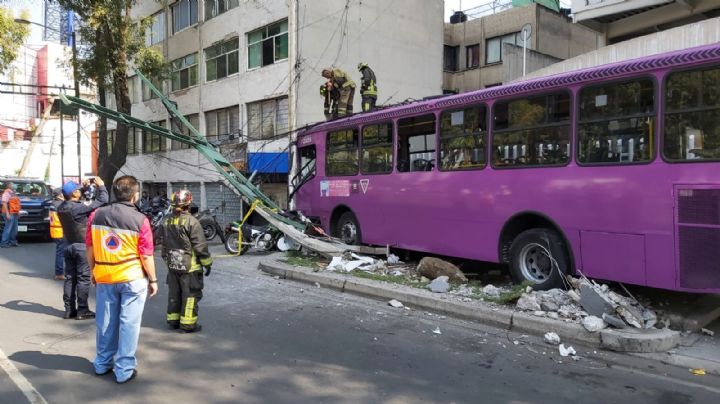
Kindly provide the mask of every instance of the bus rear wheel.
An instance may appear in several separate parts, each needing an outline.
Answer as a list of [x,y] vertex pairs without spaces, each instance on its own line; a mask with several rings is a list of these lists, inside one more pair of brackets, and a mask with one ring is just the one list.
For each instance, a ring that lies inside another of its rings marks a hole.
[[341,239],[345,244],[352,245],[360,244],[361,240],[360,226],[355,216],[352,212],[348,211],[342,214],[339,218],[336,225],[335,236]]
[[511,244],[510,253],[510,273],[516,283],[530,282],[535,290],[547,290],[563,286],[563,277],[568,273],[569,261],[564,242],[556,232],[548,229],[530,229],[519,234]]

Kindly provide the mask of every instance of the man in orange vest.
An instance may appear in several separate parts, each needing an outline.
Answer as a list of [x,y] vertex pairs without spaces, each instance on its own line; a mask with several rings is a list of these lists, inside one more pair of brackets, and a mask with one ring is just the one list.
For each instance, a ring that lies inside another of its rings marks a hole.
[[1,200],[2,204],[2,214],[5,220],[2,236],[0,240],[0,247],[5,248],[18,246],[17,237],[19,213],[21,209],[20,199],[16,195],[14,191],[14,184],[11,182],[6,182],[6,189],[3,191]]
[[148,219],[136,209],[135,203],[140,199],[139,184],[133,176],[124,176],[114,180],[113,189],[116,202],[98,209],[90,215],[86,232],[87,259],[92,271],[92,281],[96,286],[96,357],[93,363],[96,375],[103,375],[114,371],[117,384],[127,383],[137,376],[135,354],[138,342],[144,305],[147,297],[157,295],[158,285],[153,256],[154,248],[152,230]]
[[65,280],[64,271],[64,261],[65,241],[63,234],[62,226],[57,213],[57,209],[64,200],[64,198],[60,189],[55,189],[53,192],[54,199],[49,207],[49,221],[50,237],[54,240],[56,245],[55,266],[55,280]]

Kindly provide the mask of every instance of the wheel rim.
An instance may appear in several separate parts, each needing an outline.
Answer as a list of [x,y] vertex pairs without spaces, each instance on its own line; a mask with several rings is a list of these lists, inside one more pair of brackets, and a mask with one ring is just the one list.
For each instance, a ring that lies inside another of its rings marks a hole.
[[210,239],[214,238],[215,234],[215,230],[214,226],[210,225],[208,225],[204,227],[204,232],[206,239]]
[[552,260],[548,255],[545,247],[537,243],[531,243],[524,246],[520,252],[519,257],[519,265],[524,278],[535,283],[542,283],[546,281],[550,278],[553,269]]
[[356,242],[357,234],[357,227],[355,223],[349,221],[344,223],[341,227],[340,232],[341,239],[347,244],[353,244]]
[[238,237],[236,233],[232,233],[229,237],[227,241],[228,246],[231,251],[233,252],[237,252],[240,246]]

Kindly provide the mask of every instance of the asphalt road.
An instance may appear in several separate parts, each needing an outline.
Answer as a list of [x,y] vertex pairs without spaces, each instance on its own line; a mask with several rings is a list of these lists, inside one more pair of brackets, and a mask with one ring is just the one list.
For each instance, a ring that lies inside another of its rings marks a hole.
[[[720,397],[720,380],[712,376],[692,376],[688,371],[630,357],[575,346],[582,359],[575,361],[560,357],[555,347],[545,345],[538,339],[415,310],[394,309],[381,302],[274,278],[257,271],[258,256],[217,257],[212,276],[206,279],[205,297],[200,304],[200,321],[204,327],[202,333],[186,335],[167,330],[164,321],[166,289],[161,283],[160,295],[147,302],[138,354],[139,378],[126,385],[116,385],[112,376],[94,377],[90,362],[94,356],[94,322],[62,320],[61,283],[52,280],[53,243],[27,243],[16,249],[0,249],[0,348],[9,359],[0,369],[0,403],[27,403],[20,387],[43,396],[34,402],[62,403],[79,402],[130,403],[200,402],[215,403],[404,403],[427,402],[458,403],[713,403]],[[225,252],[218,245],[212,249],[219,255]],[[166,270],[158,260],[162,280]]]

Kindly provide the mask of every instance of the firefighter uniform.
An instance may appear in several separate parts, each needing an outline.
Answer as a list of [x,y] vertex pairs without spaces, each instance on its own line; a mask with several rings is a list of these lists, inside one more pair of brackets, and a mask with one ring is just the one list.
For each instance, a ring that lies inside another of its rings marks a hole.
[[49,228],[50,236],[56,244],[55,264],[54,268],[55,272],[55,279],[60,280],[64,280],[64,258],[65,242],[63,234],[62,225],[58,216],[57,210],[63,200],[59,199],[59,192],[55,196],[56,198],[49,207]]
[[362,63],[358,65],[358,70],[362,73],[361,86],[362,108],[363,112],[370,112],[375,110],[375,108],[377,97],[377,83],[375,73],[367,64]]
[[320,94],[324,99],[324,114],[327,121],[337,118],[338,116],[339,93],[337,89],[333,88],[328,91],[328,84],[326,83],[320,86]]
[[167,324],[172,328],[179,328],[184,331],[193,331],[199,328],[198,321],[199,302],[202,298],[202,292],[204,284],[202,267],[209,268],[213,261],[210,255],[202,226],[197,219],[186,210],[176,209],[164,223],[158,235],[159,239],[162,244],[162,256],[168,268],[167,282],[168,286]]
[[331,72],[330,77],[333,89],[337,89],[339,93],[338,113],[338,117],[352,115],[353,111],[353,102],[356,85],[348,73],[340,69],[336,68],[334,69],[326,69],[325,71]]

